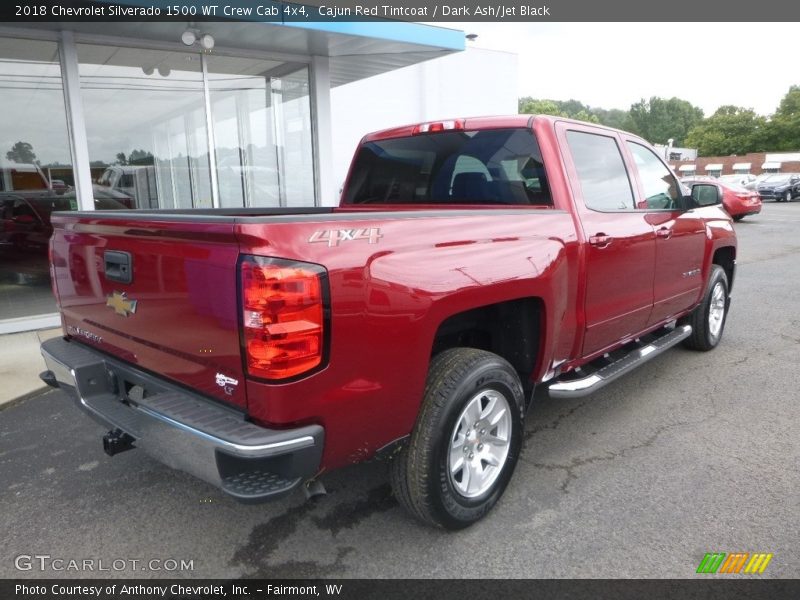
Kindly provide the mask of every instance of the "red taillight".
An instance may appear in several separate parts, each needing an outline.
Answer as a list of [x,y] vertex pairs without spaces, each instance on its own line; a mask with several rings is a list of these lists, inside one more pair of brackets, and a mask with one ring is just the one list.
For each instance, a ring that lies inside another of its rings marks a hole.
[[425,133],[432,133],[453,130],[464,130],[464,122],[461,120],[449,120],[447,121],[433,122],[421,124],[414,127],[412,131],[412,135],[417,135]]
[[277,259],[248,256],[241,263],[242,308],[245,357],[248,375],[273,380],[287,379],[304,373],[322,364],[324,350],[326,277],[324,268],[311,264]]

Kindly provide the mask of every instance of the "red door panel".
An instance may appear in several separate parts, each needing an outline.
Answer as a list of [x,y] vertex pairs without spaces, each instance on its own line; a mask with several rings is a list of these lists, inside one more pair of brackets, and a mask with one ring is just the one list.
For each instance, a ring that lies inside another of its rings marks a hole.
[[621,148],[621,140],[615,132],[561,121],[556,128],[573,194],[575,209],[579,217],[585,242],[585,327],[582,356],[594,354],[638,333],[645,328],[652,309],[656,241],[653,226],[646,220],[646,214],[634,209],[634,188]]

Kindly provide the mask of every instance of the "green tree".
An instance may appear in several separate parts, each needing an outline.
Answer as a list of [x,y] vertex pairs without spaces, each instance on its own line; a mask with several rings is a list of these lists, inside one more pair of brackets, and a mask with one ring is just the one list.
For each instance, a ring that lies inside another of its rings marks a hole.
[[713,115],[691,129],[686,137],[685,144],[690,147],[697,148],[700,156],[719,156],[762,151],[767,150],[767,121],[765,117],[756,114],[753,110],[729,105],[719,107]]
[[800,150],[800,86],[793,84],[781,101],[774,115],[765,128],[764,139],[768,150]]
[[575,114],[570,117],[582,121],[594,123],[600,123],[600,121],[596,114],[595,114],[589,110],[584,109],[579,111]]
[[117,164],[124,166],[128,164],[128,160],[124,152],[120,152],[116,154]]
[[31,144],[27,142],[19,141],[12,146],[11,150],[6,153],[6,159],[20,163],[30,164],[31,163],[38,164],[38,160]]
[[534,99],[530,97],[524,97],[519,99],[518,104],[519,113],[524,114],[541,114],[576,119],[596,123],[600,122],[593,109],[574,99],[563,101],[544,99]]
[[564,117],[569,117],[568,113],[561,110],[557,101],[550,100],[536,99],[529,97],[524,97],[519,99],[518,106],[520,114],[540,114]]
[[619,109],[610,109],[594,108],[592,111],[598,119],[601,124],[618,129],[631,130],[631,121],[629,113],[630,112]]
[[648,100],[644,99],[630,106],[628,126],[630,130],[653,143],[666,144],[671,138],[674,146],[685,146],[687,133],[703,119],[703,111],[687,101],[675,97],[667,99],[653,96]]
[[149,152],[142,149],[140,150],[134,149],[129,155],[128,160],[130,165],[150,165],[154,164],[154,159],[153,154]]

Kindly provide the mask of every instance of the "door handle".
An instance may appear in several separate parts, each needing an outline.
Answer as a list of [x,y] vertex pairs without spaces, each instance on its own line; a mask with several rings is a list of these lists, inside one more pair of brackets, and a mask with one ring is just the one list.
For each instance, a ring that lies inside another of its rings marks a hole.
[[614,238],[603,233],[598,233],[593,236],[589,236],[589,243],[593,246],[600,248],[604,248],[610,245]]
[[671,238],[672,234],[672,229],[670,228],[664,227],[660,227],[656,232],[657,237],[665,239],[667,239]]
[[104,251],[104,270],[106,279],[113,281],[130,284],[133,277],[132,256],[129,252],[117,251]]

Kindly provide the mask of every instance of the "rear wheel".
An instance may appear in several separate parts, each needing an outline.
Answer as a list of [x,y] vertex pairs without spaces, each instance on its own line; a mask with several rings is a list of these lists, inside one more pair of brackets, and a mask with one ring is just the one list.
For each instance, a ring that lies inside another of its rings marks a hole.
[[432,359],[423,401],[418,419],[408,444],[394,459],[391,465],[391,479],[396,496],[409,512],[425,523],[451,529],[459,529],[469,526],[487,514],[502,495],[513,473],[522,444],[524,395],[518,375],[509,363],[495,354],[471,348],[457,348],[443,352]]
[[685,340],[684,345],[695,350],[707,351],[716,347],[721,339],[726,320],[729,301],[728,296],[728,281],[725,271],[718,265],[712,265],[707,288],[703,301],[683,322],[692,325],[692,334]]

